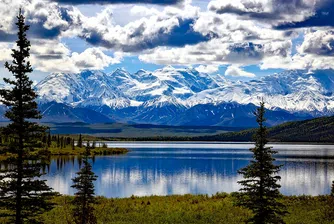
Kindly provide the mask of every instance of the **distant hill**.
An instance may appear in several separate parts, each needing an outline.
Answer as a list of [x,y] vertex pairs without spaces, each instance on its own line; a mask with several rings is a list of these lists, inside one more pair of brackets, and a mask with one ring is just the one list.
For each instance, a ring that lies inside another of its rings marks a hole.
[[51,102],[41,105],[39,105],[39,109],[43,116],[41,122],[46,123],[63,123],[68,122],[73,124],[77,122],[88,123],[111,123],[115,121],[106,116],[93,110],[85,108],[74,107],[68,106],[61,103]]
[[[324,117],[302,121],[290,122],[285,123],[268,129],[269,132],[268,136],[270,141],[275,142],[334,142],[334,116],[329,117]],[[193,140],[202,140],[231,141],[251,141],[256,129],[250,129],[237,132],[230,132],[212,136],[197,137]]]

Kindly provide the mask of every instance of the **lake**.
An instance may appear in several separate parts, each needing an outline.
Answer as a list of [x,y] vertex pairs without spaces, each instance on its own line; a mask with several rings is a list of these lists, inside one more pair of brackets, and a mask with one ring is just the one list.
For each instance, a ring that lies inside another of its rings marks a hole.
[[[136,143],[122,142],[109,142],[108,147],[124,147],[130,150],[129,154],[118,156],[96,156],[93,162],[93,171],[98,175],[98,179],[95,183],[96,194],[108,197],[121,197],[156,195],[187,194],[214,194],[218,192],[229,192],[238,191],[240,186],[236,183],[243,178],[236,172],[247,165],[252,157],[251,153],[248,149],[254,145],[243,143],[215,143],[163,142],[159,143],[155,142]],[[299,195],[303,194],[310,195],[329,194],[331,183],[334,179],[334,145],[273,144],[274,150],[278,151],[276,163],[283,165],[280,174],[282,178],[281,183],[281,192],[285,195]],[[52,160],[48,173],[44,177],[49,185],[62,194],[73,194],[74,190],[70,187],[72,183],[71,179],[79,169],[79,159],[72,157],[57,157]]]

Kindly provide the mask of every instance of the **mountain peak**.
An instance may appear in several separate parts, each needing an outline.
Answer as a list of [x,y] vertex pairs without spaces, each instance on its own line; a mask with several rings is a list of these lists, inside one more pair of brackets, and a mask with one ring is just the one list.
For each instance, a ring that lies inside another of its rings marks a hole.
[[162,68],[163,71],[167,71],[176,70],[173,66],[169,65],[166,66]]
[[128,72],[125,68],[121,67],[117,68],[111,73],[128,73]]
[[150,72],[143,69],[141,69],[137,71],[134,75],[139,75],[139,76]]
[[[300,113],[308,116],[323,115],[331,115],[334,110],[334,71],[314,71],[312,75],[302,71],[288,71],[263,77],[255,80],[234,82],[226,79],[222,76],[199,73],[195,70],[190,68],[175,68],[167,65],[165,68],[150,72],[141,69],[133,75],[122,68],[117,69],[112,73],[107,75],[100,71],[85,71],[79,74],[53,73],[48,76],[35,87],[39,96],[39,103],[56,102],[75,107],[81,107],[107,111],[105,108],[110,108],[109,113],[116,113],[121,109],[123,114],[117,116],[124,117],[128,120],[139,122],[134,117],[139,114],[145,114],[141,119],[149,119],[152,115],[150,111],[143,112],[144,108],[163,108],[164,112],[173,114],[176,108],[180,109],[177,113],[193,108],[203,108],[193,113],[200,118],[203,114],[218,114],[212,107],[216,107],[224,118],[224,107],[219,106],[228,103],[232,103],[236,105],[259,105],[260,99],[264,97],[267,108],[275,111],[280,110],[295,114]],[[168,120],[168,114],[163,115]],[[201,110],[208,107],[212,109]],[[158,109],[153,113],[159,113]]]
[[98,70],[85,70],[83,71],[79,74],[79,75],[85,79],[86,79],[93,76],[93,77],[100,76],[102,76],[106,74],[102,71]]

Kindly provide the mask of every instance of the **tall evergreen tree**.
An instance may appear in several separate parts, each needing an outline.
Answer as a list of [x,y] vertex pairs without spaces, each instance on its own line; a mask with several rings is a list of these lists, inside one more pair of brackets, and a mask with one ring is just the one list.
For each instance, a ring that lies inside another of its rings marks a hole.
[[275,223],[280,224],[284,223],[282,216],[287,213],[284,205],[278,201],[281,197],[279,190],[280,186],[277,182],[282,178],[277,175],[281,167],[273,164],[275,160],[272,155],[278,153],[270,147],[266,147],[267,141],[267,129],[264,124],[265,120],[265,108],[263,101],[255,113],[257,123],[260,126],[254,136],[255,143],[255,147],[250,149],[253,154],[253,159],[249,165],[239,171],[239,173],[243,175],[244,180],[237,182],[242,185],[238,199],[238,205],[246,207],[252,211],[254,215],[249,221],[253,223],[260,224]]
[[68,137],[66,139],[66,145],[70,145],[71,143],[71,139],[72,138]]
[[63,139],[63,147],[66,148],[67,144],[67,138],[65,136]]
[[32,158],[32,153],[37,143],[45,133],[46,128],[30,120],[33,119],[40,119],[41,115],[37,109],[36,95],[32,87],[32,83],[27,74],[32,72],[31,64],[28,60],[30,53],[30,43],[26,36],[29,26],[25,25],[25,19],[20,9],[19,15],[17,16],[18,38],[16,42],[17,47],[12,50],[12,54],[13,60],[11,65],[7,61],[4,66],[14,75],[13,79],[4,78],[5,83],[9,84],[13,88],[0,90],[1,102],[9,108],[4,115],[12,122],[4,128],[4,132],[11,140],[6,146],[6,150],[14,155],[6,161],[9,165],[0,167],[0,216],[8,218],[10,223],[22,224],[23,223],[39,223],[34,220],[37,215],[52,208],[52,204],[47,201],[54,195],[51,188],[47,186],[44,180],[38,179],[42,176],[41,169],[43,165],[40,159]]
[[78,147],[81,148],[82,148],[83,144],[82,146],[82,137],[80,133],[79,138],[77,144]]
[[60,137],[58,133],[57,140],[57,148],[61,147],[60,146]]
[[51,145],[51,140],[52,142],[51,138],[50,129],[48,133],[47,146],[50,147]]
[[60,141],[60,148],[62,149],[64,146],[63,136],[62,138],[61,136]]
[[75,188],[77,191],[75,194],[75,198],[73,202],[75,207],[73,211],[74,219],[76,224],[93,224],[97,223],[96,216],[95,218],[93,205],[95,202],[94,194],[95,194],[94,186],[93,182],[96,181],[97,177],[92,170],[92,166],[89,162],[90,152],[90,147],[87,145],[83,161],[83,166],[77,174],[77,177],[71,180],[75,183],[71,187]]
[[46,133],[45,133],[42,138],[42,142],[46,145],[47,145],[47,138]]

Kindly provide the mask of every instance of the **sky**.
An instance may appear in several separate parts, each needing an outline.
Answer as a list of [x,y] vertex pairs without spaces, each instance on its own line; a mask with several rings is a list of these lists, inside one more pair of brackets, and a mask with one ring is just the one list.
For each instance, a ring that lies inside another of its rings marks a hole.
[[4,61],[11,61],[11,50],[16,37],[15,21],[20,7],[22,8],[26,21],[30,26],[28,37],[32,43],[30,60],[34,69],[32,79],[37,82],[54,72],[78,73],[87,69],[111,72],[117,68],[124,68],[133,74],[140,69],[152,71],[170,65],[177,68],[191,67],[205,73],[224,75],[229,78],[242,80],[253,79],[287,70],[301,69],[310,72],[317,70],[334,68],[334,0],[191,0],[0,0],[0,77],[5,77],[10,75],[3,67]]

